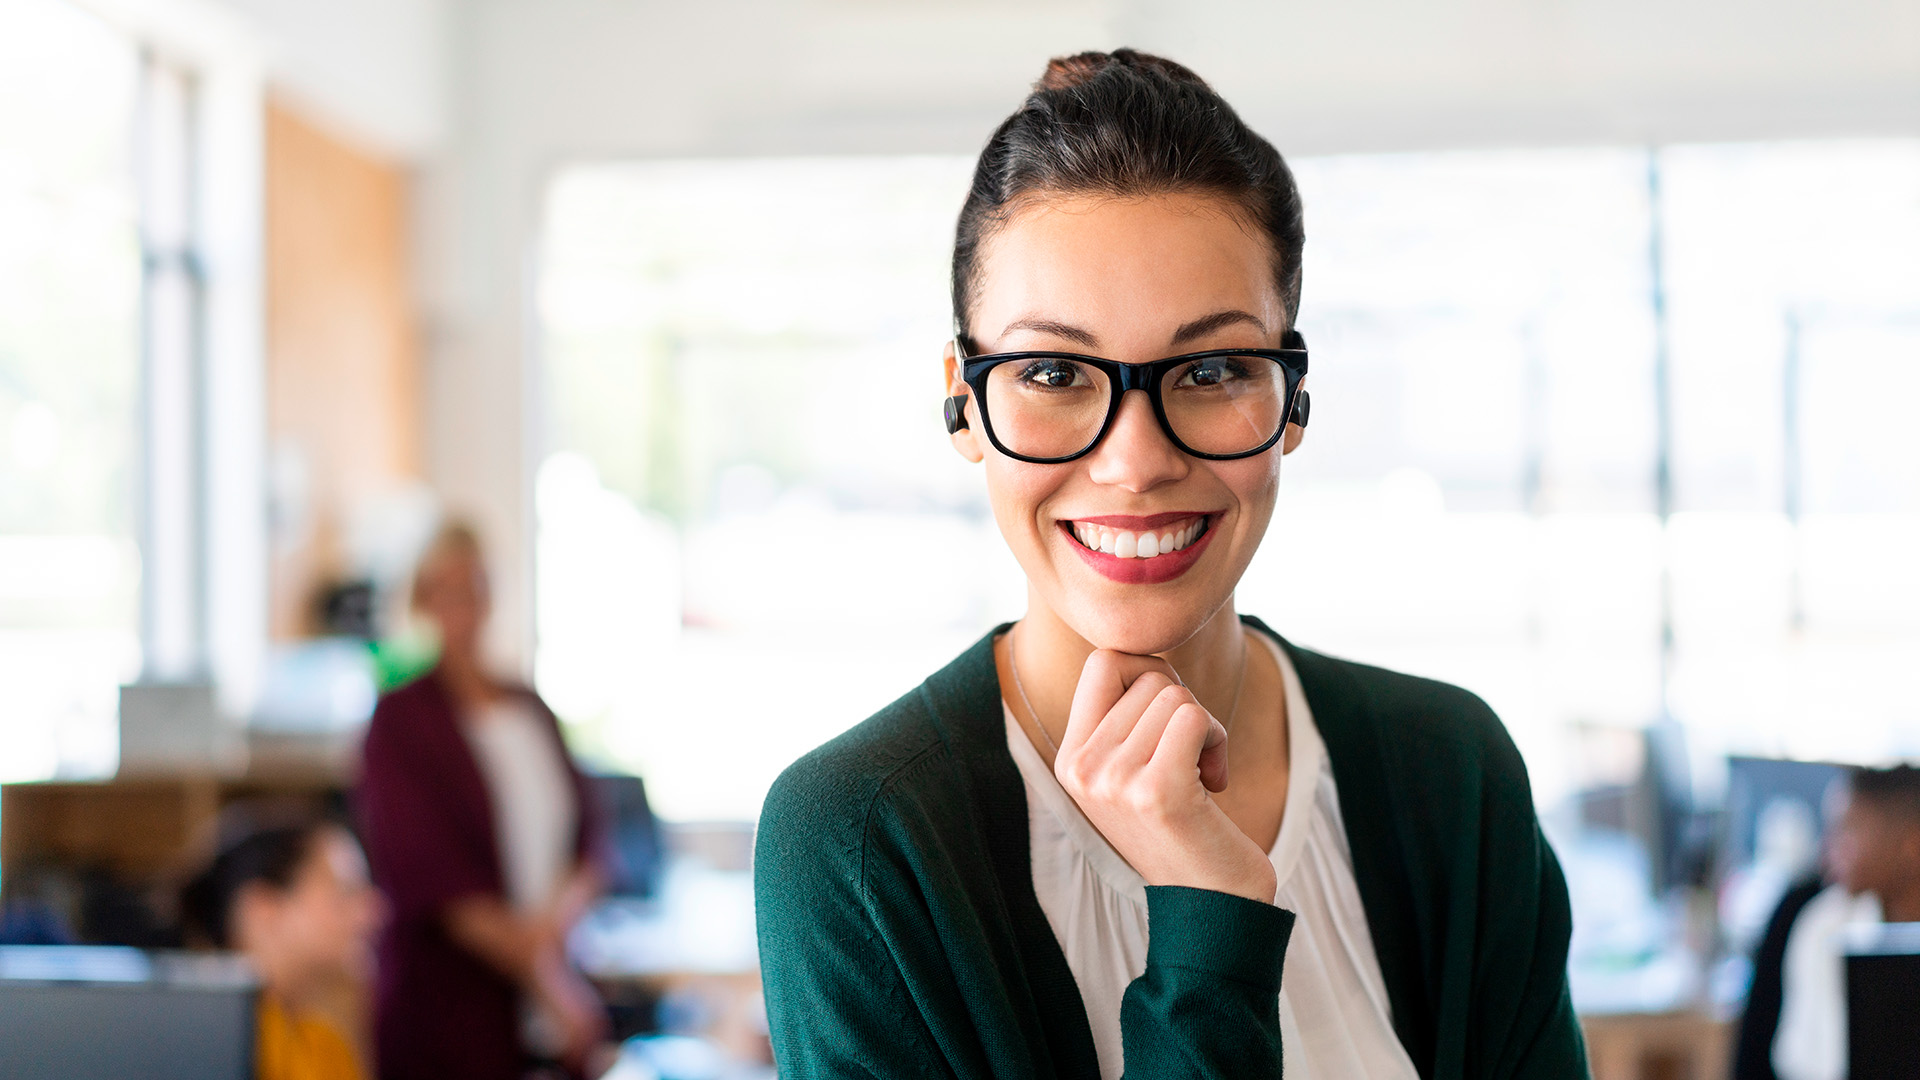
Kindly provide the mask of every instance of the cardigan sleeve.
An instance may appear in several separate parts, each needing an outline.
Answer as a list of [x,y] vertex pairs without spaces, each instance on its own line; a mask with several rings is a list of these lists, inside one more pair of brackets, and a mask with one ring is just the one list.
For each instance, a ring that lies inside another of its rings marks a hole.
[[1523,760],[1489,708],[1474,698],[1481,729],[1486,735],[1478,862],[1478,938],[1474,952],[1475,983],[1474,1028],[1468,1041],[1468,1061],[1481,1058],[1466,1074],[1497,1080],[1562,1080],[1590,1075],[1586,1050],[1566,977],[1572,918],[1565,876],[1539,825]]
[[409,735],[410,720],[398,698],[388,698],[377,708],[364,744],[357,794],[359,821],[372,872],[397,920],[436,917],[449,903],[471,895],[497,893],[499,888],[487,846],[461,827],[454,805],[460,794],[446,782],[445,770]]
[[[756,914],[769,1029],[777,1065],[784,1078],[986,1077],[1082,1075],[1081,1063],[1017,1050],[1018,1033],[993,1006],[1010,992],[973,948],[980,928],[951,903],[950,889],[928,881],[934,867],[914,865],[911,852],[928,845],[900,836],[907,815],[832,791],[834,784],[803,764],[778,781],[763,810],[755,857]],[[1150,937],[1146,970],[1123,995],[1121,1022],[1128,1079],[1280,1078],[1282,1059],[1278,1006],[1282,961],[1295,916],[1277,907],[1218,892],[1176,887],[1148,888]]]
[[1275,906],[1219,892],[1171,886],[1147,887],[1149,935],[1146,971],[1127,988],[1120,1009],[1126,1080],[1160,1080],[1164,1078],[1280,1078],[1283,1059],[1278,1003],[1285,950],[1295,915]]
[[1567,978],[1567,950],[1571,929],[1570,907],[1565,879],[1550,847],[1535,825],[1530,850],[1523,849],[1518,864],[1534,868],[1533,895],[1516,886],[1514,894],[1502,895],[1498,888],[1482,894],[1482,905],[1489,909],[1489,940],[1481,955],[1483,962],[1510,949],[1523,969],[1515,972],[1515,985],[1521,988],[1521,999],[1513,1014],[1509,1038],[1492,1075],[1517,1080],[1556,1080],[1588,1076],[1589,1063],[1582,1033],[1573,1005]]
[[857,825],[848,837],[830,803],[789,774],[768,795],[756,841],[754,883],[756,920],[769,1032],[776,1064],[783,1080],[810,1080],[956,1076],[915,1004],[903,974],[872,915],[862,879],[863,854]]

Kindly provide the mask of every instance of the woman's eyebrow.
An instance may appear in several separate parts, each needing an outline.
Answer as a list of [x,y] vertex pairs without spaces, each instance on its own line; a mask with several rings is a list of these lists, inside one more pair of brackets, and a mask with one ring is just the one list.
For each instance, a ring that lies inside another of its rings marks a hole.
[[1099,340],[1093,333],[1085,329],[1056,321],[1038,317],[1023,317],[1008,324],[1002,331],[1002,336],[1016,330],[1025,330],[1068,339],[1089,348],[1096,348]]
[[1264,335],[1266,328],[1264,322],[1252,314],[1241,310],[1223,310],[1186,323],[1173,334],[1172,341],[1173,346],[1179,346],[1226,327],[1244,323],[1260,329]]
[[[1229,326],[1244,324],[1252,326],[1265,333],[1266,329],[1264,322],[1254,315],[1243,310],[1231,309],[1213,313],[1191,321],[1178,328],[1172,337],[1172,345],[1179,346]],[[1098,347],[1098,337],[1089,330],[1054,320],[1034,316],[1014,320],[1003,329],[1002,334],[1023,330],[1067,339],[1089,348]]]

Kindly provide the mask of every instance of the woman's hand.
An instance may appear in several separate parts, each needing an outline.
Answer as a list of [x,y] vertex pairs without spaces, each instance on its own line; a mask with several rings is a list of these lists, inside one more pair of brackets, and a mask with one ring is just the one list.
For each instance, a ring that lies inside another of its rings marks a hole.
[[592,986],[568,964],[562,954],[548,950],[535,962],[531,989],[537,1007],[552,1023],[561,1043],[557,1057],[571,1068],[582,1068],[597,1045],[607,1038],[610,1032],[605,1006]]
[[496,896],[476,895],[454,902],[446,913],[446,929],[455,941],[521,986],[551,1023],[561,1043],[560,1059],[577,1069],[597,1044],[608,1036],[608,1023],[604,1006],[590,984],[567,961],[564,929],[549,914],[519,915]]
[[1218,891],[1272,903],[1278,883],[1269,858],[1214,802],[1209,792],[1224,790],[1227,778],[1226,732],[1160,658],[1097,650],[1087,659],[1075,694],[1067,728],[1056,755],[1054,772],[1067,792],[1116,850],[1152,885],[1177,885]]

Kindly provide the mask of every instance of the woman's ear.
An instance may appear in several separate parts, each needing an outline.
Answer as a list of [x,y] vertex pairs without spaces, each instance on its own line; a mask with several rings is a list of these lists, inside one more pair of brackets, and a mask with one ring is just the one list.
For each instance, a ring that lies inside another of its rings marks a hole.
[[283,903],[280,891],[260,881],[252,881],[240,888],[233,896],[228,914],[228,935],[231,946],[244,952],[258,947],[276,937],[278,919]]
[[966,425],[949,433],[954,449],[970,462],[979,463],[985,458],[978,432],[978,415],[971,398],[971,391],[963,379],[953,344],[950,340],[944,348],[943,363],[947,397],[963,399]]

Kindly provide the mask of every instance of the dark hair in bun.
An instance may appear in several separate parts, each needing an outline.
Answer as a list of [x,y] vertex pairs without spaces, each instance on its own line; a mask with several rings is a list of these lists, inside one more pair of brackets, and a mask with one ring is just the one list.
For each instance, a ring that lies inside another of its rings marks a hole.
[[952,289],[956,324],[965,331],[975,289],[981,243],[1028,197],[1039,194],[1088,194],[1127,197],[1178,192],[1210,193],[1232,200],[1272,241],[1275,275],[1290,324],[1298,312],[1304,232],[1300,197],[1291,172],[1273,145],[1250,129],[1218,94],[1190,69],[1168,60],[1126,48],[1109,53],[1088,52],[1052,60],[1021,107],[997,128],[981,154],[959,219],[953,258]]
[[314,850],[318,837],[332,825],[322,820],[255,830],[224,848],[204,870],[183,889],[180,911],[188,934],[220,948],[233,947],[231,913],[241,891],[256,882],[281,891],[291,887]]

